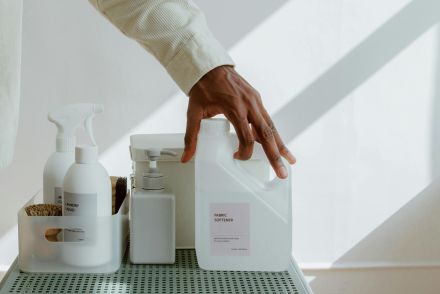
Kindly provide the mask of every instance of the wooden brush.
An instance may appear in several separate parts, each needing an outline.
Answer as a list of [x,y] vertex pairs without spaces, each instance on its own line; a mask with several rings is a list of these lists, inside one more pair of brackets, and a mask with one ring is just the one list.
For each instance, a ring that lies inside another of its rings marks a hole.
[[[62,207],[61,205],[51,204],[34,204],[36,205],[31,205],[26,207],[25,210],[28,216],[61,216],[62,214]],[[57,237],[58,233],[62,230],[51,228],[53,229],[48,229],[45,231],[45,235],[46,239],[53,242],[57,242],[58,241]]]
[[112,187],[112,214],[115,214],[115,197],[116,189],[115,191],[116,184],[118,177],[114,176],[110,176],[111,183]]
[[121,177],[111,176],[110,179],[111,179],[112,189],[112,214],[116,214],[119,210],[119,209],[123,202],[127,193],[127,178],[125,177]]
[[116,182],[115,187],[115,213],[117,213],[123,202],[127,193],[127,178],[125,177],[119,177]]

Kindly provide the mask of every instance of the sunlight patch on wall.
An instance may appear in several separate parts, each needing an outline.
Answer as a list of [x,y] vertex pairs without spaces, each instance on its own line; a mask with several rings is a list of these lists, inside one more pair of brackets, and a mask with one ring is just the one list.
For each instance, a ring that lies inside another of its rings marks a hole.
[[432,78],[436,71],[433,61],[437,53],[435,45],[437,38],[437,31],[433,27],[378,72],[293,141],[291,145],[299,159],[294,172],[294,193],[295,197],[294,214],[296,226],[294,231],[295,251],[300,253],[301,262],[335,261],[407,203],[432,181],[431,172],[431,108],[434,85]]
[[289,1],[246,36],[239,41],[230,51],[233,58],[237,63],[240,73],[248,79],[261,93],[266,106],[270,113],[274,113],[292,100],[301,91],[346,54],[403,7],[411,1],[407,0],[393,0],[386,3],[378,0],[372,1],[352,1],[348,2],[312,0],[302,0],[298,1]]

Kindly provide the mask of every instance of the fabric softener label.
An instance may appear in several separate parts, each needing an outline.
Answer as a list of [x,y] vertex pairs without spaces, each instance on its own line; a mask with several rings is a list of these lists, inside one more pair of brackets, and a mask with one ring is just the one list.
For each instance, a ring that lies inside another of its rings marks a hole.
[[212,203],[210,206],[210,232],[211,254],[215,256],[246,256],[250,255],[250,203]]
[[[68,216],[97,216],[97,195],[94,193],[71,193],[64,191],[64,200],[63,215]],[[64,242],[80,242],[85,240],[86,233],[83,229],[79,228],[66,228],[64,231]]]

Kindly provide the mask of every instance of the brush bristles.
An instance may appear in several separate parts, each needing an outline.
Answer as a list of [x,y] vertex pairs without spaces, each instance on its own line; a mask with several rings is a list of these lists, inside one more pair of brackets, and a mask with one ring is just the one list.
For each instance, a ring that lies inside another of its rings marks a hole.
[[34,204],[36,205],[31,205],[25,208],[25,210],[28,216],[61,216],[62,214],[62,207],[61,205],[53,204]]

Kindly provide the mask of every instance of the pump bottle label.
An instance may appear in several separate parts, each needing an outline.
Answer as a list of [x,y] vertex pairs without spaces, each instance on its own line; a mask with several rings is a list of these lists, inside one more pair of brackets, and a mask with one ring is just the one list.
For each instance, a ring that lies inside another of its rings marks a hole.
[[250,203],[212,203],[210,206],[210,232],[211,254],[215,256],[250,256]]

